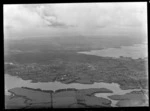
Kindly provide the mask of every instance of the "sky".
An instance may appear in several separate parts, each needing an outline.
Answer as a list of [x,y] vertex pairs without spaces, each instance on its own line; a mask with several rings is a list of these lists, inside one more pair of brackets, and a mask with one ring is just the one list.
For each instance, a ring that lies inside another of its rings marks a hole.
[[131,35],[136,36],[140,36],[147,37],[147,2],[131,2],[121,3],[117,2],[113,3],[106,3],[74,3],[40,4],[11,4],[3,6],[3,15],[4,19],[3,23],[4,29],[4,38],[12,38],[17,39],[31,37],[41,37],[66,36],[74,36],[78,35],[85,36],[104,36],[106,35],[110,37],[113,36]]

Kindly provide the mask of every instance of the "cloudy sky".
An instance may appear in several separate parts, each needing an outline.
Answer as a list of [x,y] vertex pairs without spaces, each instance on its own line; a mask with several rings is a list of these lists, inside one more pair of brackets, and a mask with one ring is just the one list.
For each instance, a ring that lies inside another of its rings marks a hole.
[[63,36],[71,36],[78,35],[87,36],[91,36],[110,35],[108,36],[117,35],[137,35],[146,36],[147,32],[146,30],[147,28],[147,4],[143,2],[138,3],[134,2],[135,3],[70,3],[66,4],[62,3],[58,4],[23,4],[17,5],[13,4],[9,5],[4,5],[3,10],[4,8],[4,38],[13,38],[36,37],[42,37]]

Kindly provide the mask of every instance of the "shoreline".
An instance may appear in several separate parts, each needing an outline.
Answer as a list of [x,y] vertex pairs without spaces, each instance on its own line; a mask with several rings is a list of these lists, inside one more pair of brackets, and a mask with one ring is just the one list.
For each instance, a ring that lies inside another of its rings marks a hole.
[[[114,47],[109,47],[100,49],[96,49],[81,51],[76,52],[79,54],[91,55],[94,56],[105,57],[114,59],[118,59],[121,57],[117,56],[119,57],[107,56],[106,56],[95,54],[93,53],[92,55],[92,52],[99,51],[101,51],[109,49],[119,49],[129,47],[136,47],[140,45],[148,45],[148,44],[144,42],[140,43],[136,43],[131,45],[126,45]],[[130,58],[134,60],[141,59],[139,58],[143,59],[148,58],[148,54],[146,57],[142,57],[134,58],[129,56],[125,56],[119,55],[122,56],[124,58]],[[148,46],[146,48],[146,50],[148,50]]]
[[[72,97],[70,98],[72,102],[70,103],[68,100],[67,105],[65,102],[65,106],[66,104],[69,109],[72,105],[73,104],[75,104],[80,106],[80,103],[83,104],[84,107],[110,107],[111,101],[105,98],[99,97],[97,97],[93,94],[98,93],[112,93],[112,91],[108,89],[104,88],[99,89],[95,88],[91,89],[83,89],[79,90],[73,89],[61,90],[53,92],[51,90],[47,91],[39,89],[28,88],[26,87],[20,87],[22,88],[18,88],[10,89],[9,92],[15,95],[11,98],[13,101],[13,97],[15,99],[22,97],[23,97],[24,100],[25,98],[24,102],[27,106],[25,108],[31,107],[31,109],[33,104],[33,108],[35,104],[39,104],[39,103],[43,105],[43,108],[45,103],[48,103],[48,101],[47,100],[39,99],[41,97],[37,96],[39,97],[34,96],[37,95],[35,94],[39,95],[39,94],[43,96],[44,97],[49,94],[49,102],[52,105],[48,107],[50,108],[51,107],[56,108],[59,107],[63,107],[63,103],[60,104],[59,101],[64,101],[63,98],[70,99],[67,97]],[[90,100],[93,100],[93,98],[96,103],[92,104],[89,103]],[[84,101],[82,102],[80,101],[79,103],[80,98],[81,100],[83,99]],[[34,91],[34,95],[33,97],[32,94]],[[79,97],[82,95],[83,98]],[[27,91],[29,93],[24,93]],[[84,102],[85,100],[87,102]],[[75,99],[76,101],[73,100]],[[29,100],[29,104],[28,102]],[[36,92],[37,90],[37,93]]]
[[[116,84],[120,86],[118,87],[122,90],[129,90],[136,89],[140,89],[140,87],[135,87],[127,86],[129,87],[120,85],[120,83],[116,82],[103,81],[101,82],[102,81],[99,82],[95,81],[97,82],[92,81],[91,83],[87,82],[89,83],[82,82],[84,83],[80,82],[77,82],[75,81],[68,83],[63,82],[59,81],[46,81],[48,82],[44,81],[46,82],[42,81],[37,81],[35,82],[34,80],[28,79],[24,79],[18,76],[13,76],[15,75],[8,74],[9,76],[16,77],[25,81],[29,81],[31,83],[42,83],[40,84],[45,83],[56,83],[54,82],[66,85],[74,84],[78,84],[81,85],[79,84],[84,85],[91,85],[99,83],[113,84]],[[141,88],[145,90],[146,89],[148,88]],[[34,82],[32,82],[33,80]]]
[[[54,101],[58,100],[54,98],[60,98],[61,100],[61,97],[55,95],[63,94],[61,96],[65,98],[66,97],[70,97],[71,95],[76,98],[77,100],[76,96],[75,96],[77,93],[78,97],[80,95],[84,96],[88,98],[86,101],[89,101],[90,98],[92,99],[94,97],[96,99],[111,101],[111,102],[108,103],[112,105],[111,106],[107,105],[110,107],[117,107],[120,102],[124,102],[121,100],[120,101],[121,97],[120,99],[114,99],[109,97],[113,96],[111,97],[117,96],[116,94],[112,94],[114,93],[110,90],[106,88],[98,88],[82,89],[78,89],[72,88],[56,90],[57,91],[47,90],[42,90],[38,88],[34,89],[36,88],[20,87],[18,88],[10,89],[9,91],[11,94],[10,98],[12,99],[14,98],[18,98],[23,97],[25,105],[26,104],[27,104],[29,105],[24,108],[32,107],[33,104],[33,108],[35,104],[39,104],[38,103],[38,102],[36,103],[36,101],[32,100],[30,97],[31,96],[29,92],[29,96],[29,97],[27,96],[28,94],[25,93],[25,95],[20,93],[23,91],[20,92],[19,89],[26,90],[33,92],[35,92],[35,96],[36,94],[36,90],[37,92],[38,93],[45,94],[49,93],[51,95],[51,99],[54,99],[49,101]],[[120,95],[119,96],[123,97],[124,95],[133,94],[133,93],[137,94],[141,92],[142,91],[131,91],[131,92]],[[95,105],[93,106],[87,103],[83,103],[82,102],[83,106],[88,107],[102,107],[100,106],[95,106]],[[107,95],[107,98],[102,96],[96,96],[96,94],[104,94],[106,93],[110,95]],[[51,107],[55,106],[55,107],[57,106],[53,105],[57,103],[53,102],[55,103],[51,102],[52,103],[48,102],[51,104]],[[69,108],[72,105],[68,105]],[[72,93],[75,93],[75,95],[74,94],[72,95]],[[8,96],[10,95],[6,95],[4,96]],[[78,103],[74,103],[72,104],[76,104]],[[16,91],[18,90],[19,92]],[[29,104],[28,102],[29,100]],[[42,104],[41,102],[40,104]],[[80,104],[79,102],[78,104]],[[66,95],[63,95],[64,94]],[[15,96],[12,96],[13,95]],[[131,99],[132,101],[132,98]]]

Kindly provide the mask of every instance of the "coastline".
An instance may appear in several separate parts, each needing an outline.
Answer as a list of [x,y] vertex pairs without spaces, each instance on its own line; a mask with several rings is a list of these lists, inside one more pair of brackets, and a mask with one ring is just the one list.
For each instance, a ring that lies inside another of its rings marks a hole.
[[[88,107],[110,107],[111,101],[101,97],[97,97],[93,95],[96,93],[111,93],[113,92],[109,90],[104,88],[98,89],[95,88],[91,89],[86,89],[78,90],[76,89],[58,90],[54,92],[50,90],[48,91],[43,90],[39,89],[35,89],[24,87],[20,88],[16,88],[8,90],[10,91],[8,92],[13,93],[14,96],[10,99],[12,100],[16,98],[23,97],[23,99],[25,99],[24,103],[26,104],[26,107],[23,107],[28,109],[28,108],[33,106],[33,108],[37,108],[34,105],[39,103],[42,104],[40,101],[44,101],[43,102],[43,106],[44,108],[44,104],[48,103],[52,105],[50,106],[49,104],[49,108],[55,107],[53,108],[59,108],[57,107],[63,108],[63,103],[60,104],[59,102],[63,100],[63,98],[68,99],[73,102],[69,103],[71,102],[67,102],[67,104],[65,104],[65,107],[70,107],[74,104],[75,104],[80,107],[81,103],[85,108]],[[44,99],[41,100],[39,96],[37,97],[39,98],[35,98],[36,92],[39,93],[40,93],[47,98],[49,98],[49,102],[44,100]],[[92,100],[96,101],[95,102],[94,104],[88,103]],[[83,98],[85,102],[79,102],[79,99],[81,99]],[[28,95],[27,93],[22,94],[21,91],[22,93],[21,89],[24,92],[28,91]],[[50,94],[52,96],[47,97],[48,95],[46,94]],[[34,96],[30,96],[32,95],[32,92],[34,92]],[[82,95],[82,98],[79,96]],[[31,95],[30,93],[31,91]],[[48,108],[47,106],[46,108]]]
[[[85,83],[84,81],[83,83],[81,79],[81,82],[77,82],[76,80],[71,82],[67,83],[60,81],[47,81],[49,80],[45,81],[37,81],[29,79],[20,78],[19,76],[15,76],[10,74],[7,74],[14,77],[16,77],[25,81],[27,81],[31,83],[36,83],[34,84],[38,83],[42,83],[40,84],[45,83],[56,83],[54,82],[67,85],[68,83],[68,85],[73,84],[79,84],[88,85],[92,85],[96,83],[104,83],[108,84],[106,83],[110,84],[114,84],[112,83],[117,84],[118,84],[121,90],[125,90],[136,89],[140,89],[140,87],[138,86],[135,87],[127,85],[125,86],[123,85],[119,82],[113,81],[115,82],[110,81],[112,82],[108,81],[99,81],[101,82],[95,81],[97,82],[94,81]],[[147,89],[145,86],[143,89]]]

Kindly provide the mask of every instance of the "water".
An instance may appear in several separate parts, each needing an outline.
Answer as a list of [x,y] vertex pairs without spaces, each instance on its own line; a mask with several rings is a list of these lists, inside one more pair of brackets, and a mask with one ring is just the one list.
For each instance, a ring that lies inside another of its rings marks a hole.
[[134,59],[143,58],[147,57],[148,55],[147,47],[147,43],[142,43],[144,44],[135,44],[132,46],[122,46],[119,48],[109,48],[101,50],[93,50],[85,52],[77,52],[80,53],[84,54],[93,55],[107,57],[113,57],[117,58],[121,56],[128,57],[130,57]]
[[[31,80],[22,80],[21,78],[8,75],[9,74],[5,74],[5,93],[6,95],[10,95],[10,92],[9,94],[8,89],[11,89],[17,87],[27,87],[36,89],[39,88],[43,90],[52,90],[54,91],[60,89],[72,88],[79,89],[97,88],[105,88],[109,89],[113,91],[113,93],[98,93],[94,96],[101,97],[108,99],[112,101],[112,106],[115,106],[118,101],[114,100],[112,100],[109,98],[107,97],[115,94],[119,95],[123,95],[127,93],[129,93],[133,91],[139,91],[139,89],[134,89],[124,90],[120,89],[120,88],[119,84],[115,83],[106,83],[102,82],[91,84],[83,84],[77,83],[65,84],[58,82],[54,82],[40,83],[42,82],[35,83],[31,83]],[[121,56],[127,57],[131,57],[134,59],[147,57],[147,44],[136,44],[132,46],[123,46],[120,48],[111,48],[100,50],[94,50],[87,52],[78,52],[80,53],[94,55],[108,57],[115,57],[117,58]],[[10,64],[12,64],[11,62]]]
[[[121,56],[126,57],[130,57],[134,59],[143,58],[147,57],[148,55],[147,47],[147,43],[142,43],[144,44],[135,44],[132,46],[122,46],[119,48],[109,48],[101,50],[93,50],[86,52],[79,52],[79,53],[91,55],[101,56],[106,57],[110,57],[119,58]],[[113,87],[109,88],[107,88],[113,91],[114,92],[113,94],[105,93],[98,93],[94,95],[98,97],[103,97],[110,100],[110,97],[109,99],[108,96],[116,94],[119,95],[124,95],[124,94],[132,92],[134,90],[122,90],[118,87],[120,86],[115,84],[111,84],[109,85]],[[111,100],[112,102],[112,106],[115,106],[118,101],[114,100]]]
[[119,85],[116,83],[106,83],[102,82],[91,84],[82,84],[78,83],[64,84],[60,82],[54,81],[56,82],[45,82],[31,83],[31,80],[22,80],[22,79],[15,76],[10,76],[12,75],[5,74],[5,89],[9,89],[17,87],[20,87],[24,86],[22,87],[36,88],[34,89],[39,88],[43,90],[52,90],[54,91],[59,89],[72,88],[81,89],[96,88],[106,88],[112,90],[113,92],[117,92],[117,94],[120,94],[125,93],[131,91],[129,90],[121,90]]
[[122,95],[128,93],[132,91],[139,91],[139,89],[134,89],[124,90],[120,89],[120,88],[119,84],[115,83],[106,83],[102,82],[91,84],[83,84],[77,83],[65,84],[58,82],[52,82],[40,83],[42,82],[35,83],[31,83],[31,80],[22,80],[21,78],[14,76],[10,76],[12,75],[5,74],[5,95],[9,95],[11,94],[7,91],[10,89],[17,87],[27,87],[36,89],[39,88],[43,90],[52,90],[54,91],[60,89],[73,88],[80,89],[97,88],[105,88],[109,89],[113,91],[113,93],[98,93],[94,95],[98,97],[103,97],[112,101],[112,106],[116,106],[115,105],[117,101],[113,100],[111,100],[111,99],[106,96],[108,96],[116,94]]

